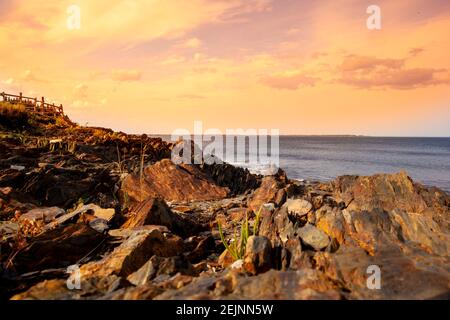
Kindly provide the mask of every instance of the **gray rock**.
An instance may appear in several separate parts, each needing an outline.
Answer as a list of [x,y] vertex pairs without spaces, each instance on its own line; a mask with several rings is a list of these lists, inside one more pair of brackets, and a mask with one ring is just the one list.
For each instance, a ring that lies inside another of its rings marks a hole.
[[318,251],[322,249],[327,247],[330,242],[328,235],[323,232],[323,231],[308,223],[306,225],[298,230],[298,233],[304,243]]

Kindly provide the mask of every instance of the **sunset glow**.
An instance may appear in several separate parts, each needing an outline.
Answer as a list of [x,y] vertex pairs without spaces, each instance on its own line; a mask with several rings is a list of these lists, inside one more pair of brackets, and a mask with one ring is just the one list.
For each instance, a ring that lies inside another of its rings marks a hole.
[[[449,0],[376,1],[382,12],[382,30],[369,30],[366,26],[368,1],[238,0],[150,0],[140,1],[120,0],[72,1],[60,0],[38,1],[0,0],[0,91],[15,93],[21,91],[27,96],[45,96],[65,105],[67,115],[81,124],[104,126],[132,133],[170,133],[177,128],[191,129],[195,120],[201,120],[208,128],[279,128],[282,134],[356,134],[390,136],[450,136],[450,4]],[[77,5],[81,10],[81,29],[71,30],[67,26],[69,5]]]

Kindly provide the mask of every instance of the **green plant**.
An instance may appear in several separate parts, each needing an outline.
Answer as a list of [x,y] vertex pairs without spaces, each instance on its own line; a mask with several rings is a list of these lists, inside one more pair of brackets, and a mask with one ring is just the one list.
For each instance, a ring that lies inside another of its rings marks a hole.
[[[234,230],[233,238],[230,244],[226,241],[220,221],[218,224],[218,228],[221,240],[226,249],[235,261],[243,258],[245,253],[246,244],[250,235],[250,228],[247,213],[241,227],[241,232],[239,240],[237,236],[236,226],[235,225]],[[261,209],[261,207],[256,214],[255,220],[253,228],[253,234],[254,236],[258,235]]]

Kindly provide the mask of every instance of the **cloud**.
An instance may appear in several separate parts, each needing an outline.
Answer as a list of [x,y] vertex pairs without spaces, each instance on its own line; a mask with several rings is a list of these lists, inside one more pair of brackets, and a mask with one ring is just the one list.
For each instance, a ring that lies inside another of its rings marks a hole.
[[360,56],[353,55],[345,57],[343,63],[337,68],[341,75],[339,82],[361,88],[378,88],[411,89],[442,84],[450,84],[449,70],[445,69],[425,68],[409,68],[405,67],[406,59],[383,59],[374,57]]
[[318,79],[304,74],[298,71],[291,71],[277,74],[266,77],[262,79],[262,83],[270,87],[278,89],[296,90],[301,86],[314,86],[318,80]]
[[401,67],[405,61],[401,59],[383,59],[365,56],[350,55],[345,57],[340,68],[342,72],[350,72],[364,70],[370,70],[376,67],[397,68]]
[[3,84],[7,85],[11,85],[15,82],[13,78],[9,78],[7,79],[2,81]]
[[198,48],[202,46],[202,42],[200,39],[196,38],[191,38],[180,44],[181,49],[182,48],[186,48],[193,49]]
[[412,48],[409,52],[410,56],[414,57],[425,51],[425,49],[423,48]]
[[129,70],[121,69],[119,70],[113,70],[111,76],[112,79],[116,81],[124,82],[129,81],[138,81],[140,80],[142,76],[142,72],[137,70]]
[[75,86],[73,91],[74,95],[78,98],[85,98],[87,97],[87,93],[88,87],[86,84],[79,84]]
[[289,29],[285,32],[287,36],[298,35],[302,30],[299,28],[292,28],[290,29]]

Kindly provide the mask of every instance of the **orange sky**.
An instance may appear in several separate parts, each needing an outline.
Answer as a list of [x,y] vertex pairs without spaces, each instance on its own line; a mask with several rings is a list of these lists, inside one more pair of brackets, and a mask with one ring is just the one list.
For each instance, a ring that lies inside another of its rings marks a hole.
[[[170,133],[177,128],[192,129],[194,120],[203,121],[204,128],[277,128],[284,134],[348,134],[418,136],[450,136],[450,0],[371,1],[231,0],[47,0],[0,0],[0,91],[24,93],[29,96],[47,96],[64,105],[67,114],[81,124],[104,126],[132,133]],[[382,30],[368,30],[366,26],[366,9],[371,3],[381,7]],[[67,9],[73,3],[81,8],[81,30],[70,30],[66,27]]]

